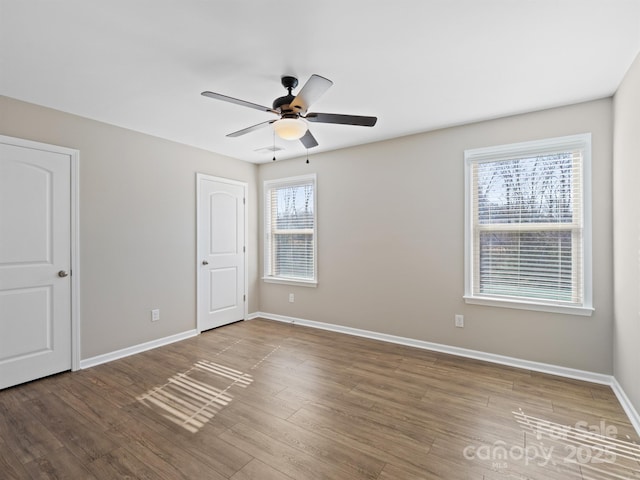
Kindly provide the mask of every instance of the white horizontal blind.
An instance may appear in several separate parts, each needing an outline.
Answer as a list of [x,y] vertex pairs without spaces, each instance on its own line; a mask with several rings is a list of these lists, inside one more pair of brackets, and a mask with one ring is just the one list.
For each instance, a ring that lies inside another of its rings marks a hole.
[[584,149],[581,144],[568,144],[517,152],[501,152],[495,155],[481,155],[469,162],[471,186],[472,258],[471,296],[534,302],[554,305],[583,306],[585,298],[584,284],[584,200],[583,175]]
[[267,183],[265,188],[266,196],[266,216],[265,277],[310,281],[315,281],[316,277],[315,240],[316,235],[315,216],[315,176],[306,176]]

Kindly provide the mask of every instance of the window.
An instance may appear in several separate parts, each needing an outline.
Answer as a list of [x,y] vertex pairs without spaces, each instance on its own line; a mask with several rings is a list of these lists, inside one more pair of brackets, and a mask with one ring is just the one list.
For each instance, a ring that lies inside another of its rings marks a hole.
[[465,301],[469,303],[586,315],[592,314],[591,297],[590,148],[591,134],[579,135],[465,151],[465,177],[466,189],[465,222]]
[[265,182],[265,269],[264,280],[279,283],[291,283],[315,286],[317,282],[316,241],[316,175],[303,176]]

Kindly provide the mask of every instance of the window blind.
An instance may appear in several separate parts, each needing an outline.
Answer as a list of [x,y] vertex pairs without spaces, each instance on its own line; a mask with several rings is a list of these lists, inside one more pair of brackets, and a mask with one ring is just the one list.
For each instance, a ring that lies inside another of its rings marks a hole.
[[471,263],[469,270],[470,284],[466,296],[581,307],[585,305],[585,195],[583,171],[585,158],[585,144],[571,140],[565,144],[554,142],[549,147],[539,141],[530,148],[501,149],[492,154],[485,149],[480,154],[467,156],[470,195]]
[[316,281],[316,253],[315,239],[316,235],[315,204],[315,177],[300,177],[295,179],[286,179],[267,183],[265,188],[266,196],[266,222],[265,277],[309,281]]

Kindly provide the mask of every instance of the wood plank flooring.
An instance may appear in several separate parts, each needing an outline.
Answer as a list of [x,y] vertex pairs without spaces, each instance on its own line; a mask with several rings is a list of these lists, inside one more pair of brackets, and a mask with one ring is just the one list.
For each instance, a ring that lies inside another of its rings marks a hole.
[[0,391],[0,479],[137,479],[288,480],[350,479],[410,480],[418,479],[475,480],[522,479],[640,479],[640,441],[609,387],[303,327],[255,319],[217,329],[188,340],[78,372],[70,372]]

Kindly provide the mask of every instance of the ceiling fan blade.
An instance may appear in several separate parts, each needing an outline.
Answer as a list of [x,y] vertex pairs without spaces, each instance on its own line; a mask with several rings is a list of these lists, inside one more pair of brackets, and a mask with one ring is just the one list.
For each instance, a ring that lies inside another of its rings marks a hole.
[[310,130],[307,130],[307,131],[304,136],[300,138],[301,143],[308,149],[318,146],[318,142],[312,134]]
[[236,137],[241,136],[264,127],[271,124],[275,122],[277,120],[268,120],[270,121],[262,122],[260,123],[243,129],[235,132],[230,133],[225,136],[229,137]]
[[352,125],[372,127],[376,124],[378,117],[349,115],[325,113],[309,113],[304,118],[311,122],[326,123],[337,124]]
[[243,106],[262,111],[271,112],[276,114],[280,114],[278,112],[269,107],[238,99],[217,93],[208,91],[201,92],[201,95],[214,99],[221,100],[226,102],[233,103],[238,105]]
[[318,100],[334,83],[330,80],[321,76],[313,74],[305,84],[290,105],[291,108],[299,111],[306,112],[311,104]]

